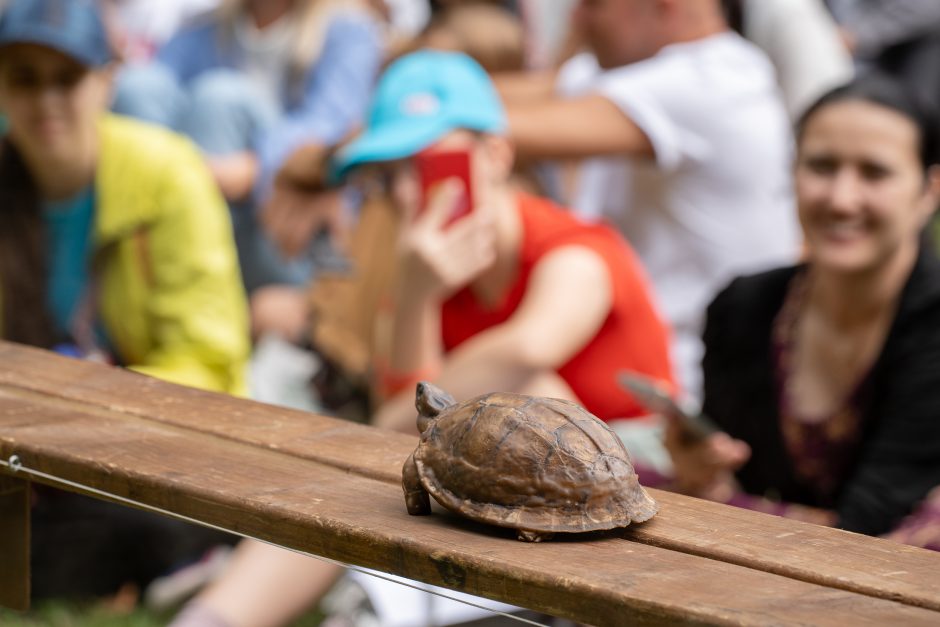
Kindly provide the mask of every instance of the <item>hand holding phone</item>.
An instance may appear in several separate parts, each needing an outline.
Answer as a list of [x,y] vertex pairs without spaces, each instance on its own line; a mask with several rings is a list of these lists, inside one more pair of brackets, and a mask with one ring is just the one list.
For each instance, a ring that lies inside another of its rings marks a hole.
[[418,215],[424,212],[440,184],[449,179],[456,179],[461,187],[461,192],[450,215],[443,226],[447,227],[473,211],[474,201],[471,180],[471,156],[468,150],[451,151],[437,150],[426,150],[417,154],[414,160],[420,184],[420,191]]
[[652,412],[662,415],[667,419],[675,421],[680,427],[684,436],[693,441],[700,441],[715,433],[721,432],[720,428],[698,411],[690,407],[682,407],[672,396],[663,385],[652,379],[638,373],[627,371],[620,371],[618,375],[618,381],[621,386],[633,395],[635,399]]
[[401,230],[398,248],[401,262],[400,276],[405,277],[402,284],[413,291],[431,293],[438,297],[444,297],[469,284],[491,265],[495,258],[496,229],[492,221],[485,218],[485,213],[473,214],[474,202],[471,169],[471,152],[465,151],[428,150],[414,156],[413,165],[419,184],[419,201],[415,207],[416,215],[407,215],[408,225]]

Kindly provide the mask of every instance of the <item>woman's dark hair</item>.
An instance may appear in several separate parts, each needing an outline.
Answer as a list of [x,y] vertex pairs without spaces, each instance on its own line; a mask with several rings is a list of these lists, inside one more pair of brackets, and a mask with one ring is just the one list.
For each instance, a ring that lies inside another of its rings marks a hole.
[[33,178],[18,152],[7,138],[0,145],[0,305],[0,335],[3,339],[50,349],[55,341],[53,327],[45,303],[46,284],[45,233],[41,215],[39,193]]
[[920,147],[920,159],[925,170],[932,165],[940,163],[940,121],[934,107],[911,92],[901,83],[887,75],[875,71],[863,75],[844,85],[831,90],[820,98],[803,113],[796,126],[797,141],[801,140],[808,122],[817,112],[831,104],[850,101],[866,102],[888,108],[910,119],[918,129]]

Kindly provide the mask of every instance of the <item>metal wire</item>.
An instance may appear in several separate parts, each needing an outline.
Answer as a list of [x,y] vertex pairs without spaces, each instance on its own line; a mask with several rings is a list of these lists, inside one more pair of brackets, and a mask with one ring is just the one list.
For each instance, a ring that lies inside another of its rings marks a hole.
[[365,569],[289,547],[285,547],[278,544],[177,513],[62,478],[24,466],[18,456],[14,454],[6,460],[0,459],[0,466],[6,467],[15,475],[22,473],[60,485],[74,488],[86,493],[91,494],[190,523],[259,542],[331,564],[372,577],[400,585],[489,612],[493,614],[538,627],[550,627],[550,626],[488,607],[431,590]]

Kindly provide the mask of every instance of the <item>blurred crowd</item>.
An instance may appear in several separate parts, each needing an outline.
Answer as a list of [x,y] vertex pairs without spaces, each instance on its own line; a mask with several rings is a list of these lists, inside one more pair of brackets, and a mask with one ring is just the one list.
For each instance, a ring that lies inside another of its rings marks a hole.
[[[934,216],[940,199],[940,2],[927,0],[0,0],[0,338],[113,364],[169,381],[323,413],[417,435],[413,394],[418,381],[431,381],[461,400],[496,390],[575,400],[609,425],[625,443],[644,482],[717,501],[940,550],[940,268]],[[34,597],[154,597],[172,587],[176,571],[230,538],[43,488],[34,498]],[[176,627],[284,625],[318,602],[343,574],[336,567],[245,541],[176,617]],[[676,400],[666,409],[622,385],[624,374]],[[707,415],[711,432],[691,428]]]

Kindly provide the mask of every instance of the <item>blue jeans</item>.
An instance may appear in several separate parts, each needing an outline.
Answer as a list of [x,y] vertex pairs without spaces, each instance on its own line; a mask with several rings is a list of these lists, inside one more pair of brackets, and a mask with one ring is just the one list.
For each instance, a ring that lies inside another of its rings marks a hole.
[[[115,112],[160,125],[189,136],[209,156],[222,156],[253,150],[255,137],[276,123],[281,114],[278,105],[262,97],[247,77],[235,70],[219,69],[203,73],[188,84],[181,84],[169,69],[157,64],[126,67],[119,76],[113,108]],[[230,203],[232,222],[245,287],[249,293],[259,287],[270,284],[304,285],[312,279],[314,262],[309,255],[291,259],[284,259],[257,221],[256,199]]]

